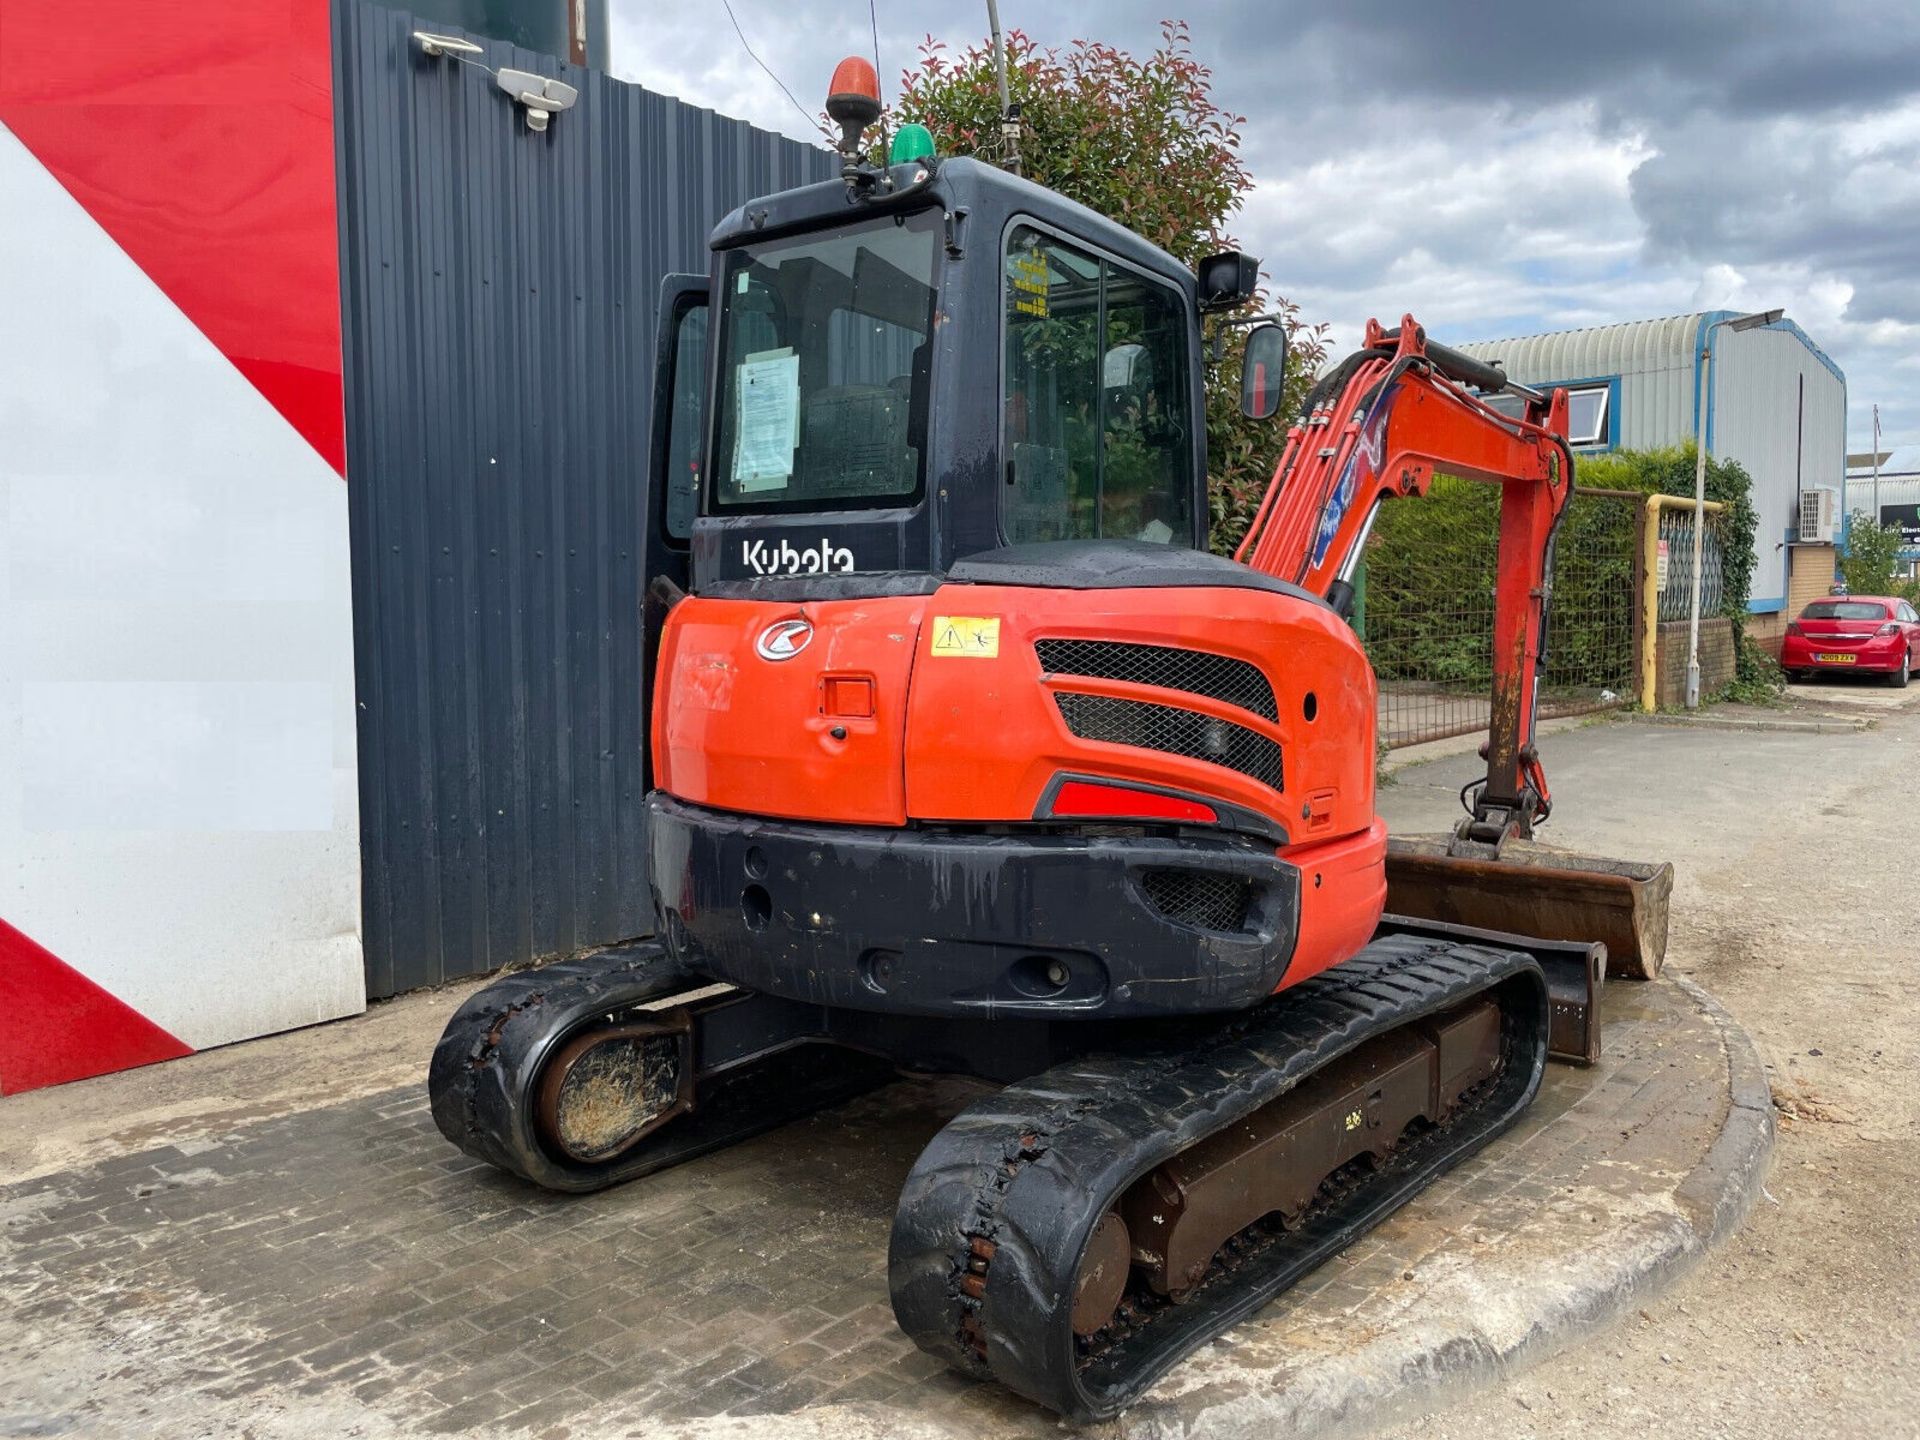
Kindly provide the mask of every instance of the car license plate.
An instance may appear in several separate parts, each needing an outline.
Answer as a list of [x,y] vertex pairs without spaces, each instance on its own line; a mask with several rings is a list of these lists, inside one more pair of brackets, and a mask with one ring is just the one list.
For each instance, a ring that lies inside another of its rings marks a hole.
[[1857,658],[1854,654],[1840,653],[1822,653],[1816,652],[1814,658],[1817,662],[1826,663],[1851,664],[1856,662]]

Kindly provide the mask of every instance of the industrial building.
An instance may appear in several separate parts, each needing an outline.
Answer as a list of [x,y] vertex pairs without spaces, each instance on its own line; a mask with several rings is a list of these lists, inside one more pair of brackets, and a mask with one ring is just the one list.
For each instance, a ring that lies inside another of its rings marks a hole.
[[1909,577],[1920,571],[1920,445],[1904,445],[1848,455],[1846,513],[1876,515],[1882,525],[1900,528],[1903,537],[1902,566]]
[[[1695,439],[1704,414],[1705,448],[1715,457],[1738,461],[1750,474],[1759,518],[1748,633],[1776,650],[1784,625],[1805,599],[1825,593],[1833,580],[1835,548],[1846,507],[1846,380],[1841,370],[1798,325],[1784,318],[1748,329],[1733,328],[1741,312],[1721,310],[1462,345],[1466,353],[1501,364],[1513,379],[1538,387],[1565,386],[1570,390],[1572,441],[1584,453],[1664,447]],[[1701,363],[1710,343],[1713,363]]]

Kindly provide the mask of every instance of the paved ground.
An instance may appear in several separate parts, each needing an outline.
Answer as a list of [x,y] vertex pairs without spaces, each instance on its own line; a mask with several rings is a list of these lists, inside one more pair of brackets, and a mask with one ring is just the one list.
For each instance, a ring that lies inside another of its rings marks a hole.
[[[958,1085],[914,1084],[606,1197],[554,1200],[469,1167],[433,1134],[413,1077],[457,991],[387,1005],[368,1019],[5,1102],[1,1117],[0,1292],[0,1434],[410,1435],[514,1425],[533,1433],[1038,1434],[1053,1424],[991,1391],[938,1374],[890,1331],[880,1264],[894,1192],[921,1141],[966,1094]],[[1770,1194],[1747,1229],[1644,1317],[1405,1430],[1405,1437],[1567,1433],[1914,1434],[1919,1116],[1913,1091],[1912,904],[1900,909],[1920,831],[1911,799],[1920,724],[1897,709],[1866,734],[1729,733],[1605,724],[1548,736],[1543,746],[1561,798],[1560,842],[1681,861],[1673,967],[1705,978],[1761,1038],[1787,1120]],[[1532,1122],[1299,1293],[1174,1377],[1125,1430],[1179,1434],[1204,1410],[1209,1433],[1276,1433],[1292,1407],[1340,1415],[1339,1378],[1434,1351],[1428,1322],[1445,1314],[1475,1346],[1528,1358],[1553,1336],[1532,1334],[1556,1293],[1605,1293],[1604,1275],[1581,1264],[1655,1244],[1683,1259],[1702,1212],[1651,1187],[1634,1137],[1663,1133],[1666,1153],[1701,1148],[1722,1118],[1719,1102],[1615,1079],[1642,1065],[1651,1074],[1718,1041],[1676,987],[1624,988],[1613,1065],[1585,1090],[1561,1071]],[[1402,770],[1382,807],[1401,829],[1442,825],[1470,756]],[[1847,874],[1808,883],[1800,856],[1816,836],[1848,844]],[[1544,1178],[1553,1165],[1577,1167],[1572,1193]]]
[[[443,1145],[413,1084],[51,1173],[0,1191],[9,1308],[20,1330],[0,1347],[16,1377],[0,1386],[0,1430],[89,1433],[151,1428],[183,1408],[217,1431],[281,1406],[290,1431],[355,1413],[364,1425],[435,1433],[573,1422],[593,1434],[630,1423],[793,1413],[792,1433],[838,1433],[846,1404],[891,1433],[1033,1435],[1053,1427],[1029,1406],[945,1372],[897,1333],[885,1300],[885,1243],[898,1185],[927,1137],[970,1092],[959,1084],[911,1083],[708,1160],[585,1201],[549,1197],[462,1159]],[[1609,1059],[1597,1073],[1557,1068],[1523,1128],[1168,1385],[1132,1417],[1134,1433],[1181,1433],[1202,1412],[1235,1431],[1240,1410],[1271,1424],[1375,1405],[1383,1377],[1422,1367],[1459,1371],[1448,1345],[1486,1356],[1516,1352],[1699,1247],[1716,1222],[1716,1204],[1745,1208],[1766,1117],[1729,1114],[1728,1066],[1746,1065],[1752,1095],[1765,1096],[1750,1050],[1730,1055],[1710,1012],[1676,986],[1624,987],[1613,997]],[[1735,1152],[1710,1163],[1709,1150],[1731,1130]]]

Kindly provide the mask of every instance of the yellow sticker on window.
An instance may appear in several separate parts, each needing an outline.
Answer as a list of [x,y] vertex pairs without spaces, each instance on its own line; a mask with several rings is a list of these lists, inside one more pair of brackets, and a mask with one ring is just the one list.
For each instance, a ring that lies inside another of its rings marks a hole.
[[1009,278],[1014,289],[1025,293],[1011,296],[1014,313],[1043,318],[1049,314],[1048,297],[1051,277],[1045,258],[1037,252],[1009,256]]
[[1010,277],[1015,287],[1032,293],[1047,294],[1050,284],[1050,277],[1047,262],[1040,254],[1035,252],[1022,255],[1010,256]]
[[934,657],[954,656],[980,658],[996,658],[999,650],[1000,617],[935,616],[932,620],[933,631],[931,652]]

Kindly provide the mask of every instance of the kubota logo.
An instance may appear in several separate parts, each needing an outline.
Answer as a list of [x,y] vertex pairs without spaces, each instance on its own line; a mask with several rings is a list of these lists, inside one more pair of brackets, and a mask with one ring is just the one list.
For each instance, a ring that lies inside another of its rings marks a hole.
[[743,541],[741,548],[742,565],[757,575],[804,575],[854,572],[854,558],[849,548],[833,546],[824,536],[813,548],[796,549],[790,541],[783,539],[776,545],[763,540]]
[[756,641],[756,652],[763,658],[770,661],[782,661],[793,657],[806,647],[813,635],[813,626],[804,619],[791,619],[773,623],[763,631]]

